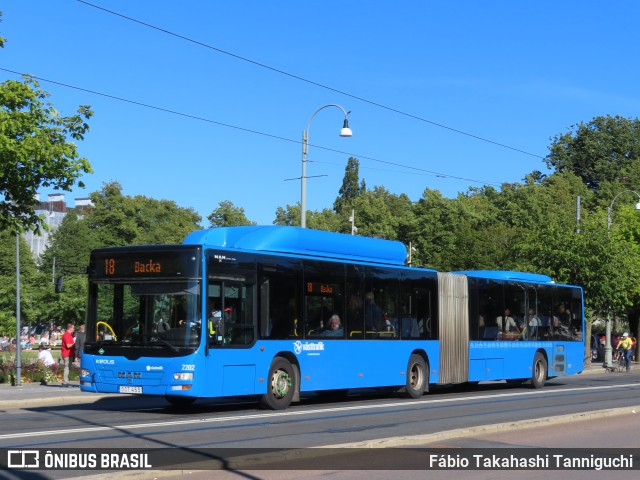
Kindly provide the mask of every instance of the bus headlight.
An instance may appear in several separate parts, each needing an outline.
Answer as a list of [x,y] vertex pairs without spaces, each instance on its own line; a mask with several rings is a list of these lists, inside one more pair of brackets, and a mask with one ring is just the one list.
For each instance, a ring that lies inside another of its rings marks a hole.
[[179,381],[192,381],[193,379],[193,372],[177,372],[179,373],[174,373],[173,378],[174,380]]
[[90,374],[89,370],[85,369],[81,369],[81,377],[86,377],[90,376]]

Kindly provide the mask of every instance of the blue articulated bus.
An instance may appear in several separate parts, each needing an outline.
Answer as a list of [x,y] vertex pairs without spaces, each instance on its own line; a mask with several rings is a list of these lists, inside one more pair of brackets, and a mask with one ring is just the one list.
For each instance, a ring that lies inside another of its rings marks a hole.
[[584,352],[582,289],[553,283],[548,276],[516,272],[478,271],[447,273],[405,266],[406,248],[399,242],[291,227],[255,226],[204,229],[188,235],[182,244],[103,248],[92,251],[89,269],[89,293],[85,348],[82,356],[81,387],[83,391],[162,396],[175,405],[188,405],[198,398],[255,396],[265,408],[284,409],[308,392],[345,392],[350,389],[393,388],[419,399],[432,385],[499,380],[530,383],[540,389],[548,378],[581,372]]

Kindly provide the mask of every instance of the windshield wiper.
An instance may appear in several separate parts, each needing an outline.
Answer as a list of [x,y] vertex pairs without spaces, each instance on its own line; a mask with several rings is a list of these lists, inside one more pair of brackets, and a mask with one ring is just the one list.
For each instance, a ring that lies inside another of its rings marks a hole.
[[176,353],[180,351],[177,347],[170,343],[165,340],[161,339],[156,333],[148,333],[146,334],[141,334],[143,340],[148,340],[152,343],[159,343],[167,347],[172,351]]

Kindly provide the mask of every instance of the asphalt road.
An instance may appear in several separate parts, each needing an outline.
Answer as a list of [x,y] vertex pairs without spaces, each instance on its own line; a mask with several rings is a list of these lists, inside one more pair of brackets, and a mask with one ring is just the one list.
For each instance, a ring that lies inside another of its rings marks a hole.
[[[640,411],[640,373],[584,375],[551,380],[545,389],[514,388],[502,383],[488,383],[472,389],[444,388],[416,400],[403,399],[393,395],[353,394],[344,399],[331,401],[313,396],[284,412],[257,410],[254,403],[217,403],[197,405],[186,413],[167,407],[162,399],[122,397],[109,397],[90,404],[59,406],[37,406],[5,409],[3,416],[7,419],[0,434],[0,448],[95,449],[121,448],[211,449],[248,447],[298,449],[304,447],[347,445],[369,449],[373,447],[424,446],[462,448],[500,443],[535,446],[532,433],[535,429],[558,428],[556,440],[570,442],[573,447],[590,447],[594,437],[607,446],[638,446],[638,418],[631,410]],[[289,455],[276,460],[275,468],[283,461],[289,466],[274,477],[272,470],[255,477],[253,470],[243,473],[234,467],[233,477],[224,477],[222,472],[191,473],[190,478],[314,478],[310,470],[299,470]],[[408,451],[408,457],[362,456],[354,460],[355,467],[363,470],[371,468],[373,479],[388,464],[395,478],[406,474],[412,458]],[[631,426],[625,437],[614,433],[612,418],[622,413]],[[49,471],[33,478],[67,478],[78,476],[80,472]],[[358,478],[359,471],[330,470],[334,478]],[[151,477],[138,474],[138,478],[152,478],[175,473],[154,472]],[[429,471],[429,478],[436,478],[447,473]],[[316,466],[304,457],[302,465],[307,468]],[[509,436],[513,431],[520,434],[516,440]],[[540,440],[551,439],[550,434],[543,434]],[[320,468],[328,459],[319,457]],[[375,465],[382,458],[386,463]],[[121,473],[106,478],[117,478]]]
[[[201,471],[187,470],[179,472],[155,472],[155,478],[174,480],[187,477],[191,480],[236,480],[240,479],[285,480],[299,479],[312,480],[405,480],[414,479],[449,480],[453,478],[468,480],[512,480],[516,477],[520,480],[540,479],[597,480],[605,478],[634,480],[638,478],[638,464],[640,458],[636,457],[636,470],[601,471],[591,470],[534,470],[530,469],[480,470],[449,469],[439,470],[407,468],[409,461],[406,454],[398,454],[395,463],[389,461],[394,456],[384,455],[387,465],[377,465],[371,456],[362,456],[371,462],[368,466],[352,456],[353,464],[351,468],[340,470],[333,468],[330,457],[305,460],[301,469],[299,464],[265,464],[262,468],[241,470]],[[597,452],[602,448],[621,449],[640,446],[640,413],[620,410],[614,416],[612,412],[608,415],[589,414],[569,422],[550,422],[540,425],[514,425],[491,432],[478,432],[459,437],[423,444],[405,452],[416,457],[445,451],[455,453],[467,449],[499,452],[520,452],[525,451],[544,452],[543,448],[552,448],[555,453],[579,446],[588,453]]]

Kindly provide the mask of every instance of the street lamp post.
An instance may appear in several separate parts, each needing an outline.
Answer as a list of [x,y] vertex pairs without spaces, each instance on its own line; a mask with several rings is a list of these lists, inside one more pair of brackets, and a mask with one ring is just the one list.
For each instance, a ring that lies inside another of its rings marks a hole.
[[342,106],[335,104],[328,104],[316,110],[312,115],[303,133],[302,140],[302,164],[301,187],[301,221],[300,223],[302,228],[306,228],[306,165],[307,161],[306,159],[308,148],[308,132],[311,122],[316,114],[323,109],[330,107],[335,107],[340,109],[344,114],[344,122],[343,127],[340,132],[341,137],[352,137],[352,132],[348,125],[348,113]]
[[[611,328],[612,330],[611,324],[610,313],[608,310],[605,326],[605,335],[604,358],[604,368],[613,368],[612,361]],[[631,190],[626,190],[617,194],[613,199],[608,209],[607,216],[607,228],[610,232],[613,216],[613,206],[617,198],[624,193],[634,193],[639,199],[638,203],[634,206],[636,210],[640,210],[640,195],[638,192]]]
[[21,319],[20,312],[21,308],[20,289],[20,259],[19,246],[20,234],[16,232],[16,376],[14,385],[20,387],[22,383],[21,374]]

